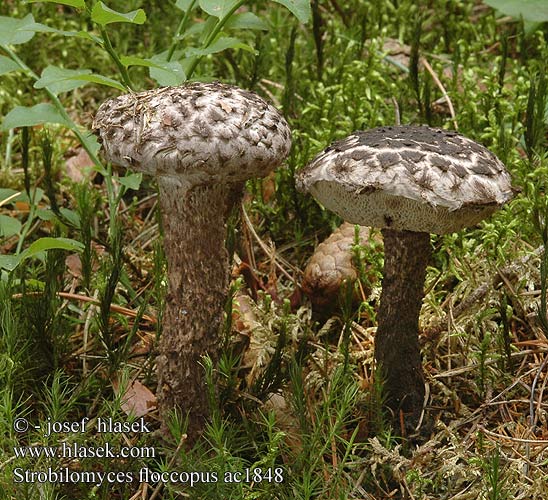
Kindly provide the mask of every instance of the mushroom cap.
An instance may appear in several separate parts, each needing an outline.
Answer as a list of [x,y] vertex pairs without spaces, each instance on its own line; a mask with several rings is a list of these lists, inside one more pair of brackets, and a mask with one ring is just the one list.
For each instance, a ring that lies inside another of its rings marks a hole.
[[291,146],[291,134],[288,125],[277,109],[252,92],[218,82],[208,83],[195,82],[176,87],[166,87],[138,93],[131,93],[108,100],[101,105],[94,120],[93,127],[102,145],[104,157],[112,163],[155,176],[175,177],[181,184],[190,186],[218,181],[229,182],[241,182],[253,177],[265,176],[285,159]]
[[513,197],[510,176],[501,161],[483,146],[455,132],[421,126],[393,126],[356,132],[345,139],[335,142],[321,153],[297,174],[297,186],[301,191],[309,192],[323,205],[347,221],[357,224],[385,228],[442,234],[453,232],[478,223]]

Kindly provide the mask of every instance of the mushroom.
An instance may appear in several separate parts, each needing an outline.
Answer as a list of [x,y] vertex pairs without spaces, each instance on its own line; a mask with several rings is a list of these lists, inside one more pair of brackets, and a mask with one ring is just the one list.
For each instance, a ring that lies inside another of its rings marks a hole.
[[421,126],[394,126],[357,132],[331,145],[297,174],[297,187],[302,191],[311,193],[321,204],[349,222],[381,228],[384,241],[385,258],[375,346],[375,358],[382,371],[387,405],[394,411],[394,416],[406,415],[405,428],[414,428],[420,421],[425,391],[418,335],[418,320],[424,294],[423,289],[427,264],[431,254],[430,233],[445,234],[475,225],[513,197],[509,174],[502,163],[486,148],[455,132]]
[[189,416],[188,434],[190,441],[194,441],[202,429],[209,413],[208,401],[201,358],[207,354],[215,362],[218,358],[220,332],[229,279],[229,257],[225,246],[227,218],[231,210],[241,199],[245,181],[253,177],[265,176],[279,165],[287,157],[291,144],[290,128],[276,109],[254,93],[227,84],[194,82],[178,87],[167,87],[139,93],[131,93],[104,102],[99,108],[93,125],[102,145],[104,157],[112,163],[154,176],[157,180],[164,233],[164,245],[168,267],[168,291],[157,360],[159,409],[164,422],[167,412],[177,406]]

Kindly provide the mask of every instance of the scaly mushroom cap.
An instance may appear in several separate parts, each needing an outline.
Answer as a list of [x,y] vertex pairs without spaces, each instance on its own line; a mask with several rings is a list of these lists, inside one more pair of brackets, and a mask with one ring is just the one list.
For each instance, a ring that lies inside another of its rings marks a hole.
[[309,192],[323,205],[347,221],[357,224],[383,228],[442,234],[456,231],[475,224],[488,216],[513,196],[510,175],[497,157],[484,147],[455,132],[421,126],[396,126],[378,128],[363,132],[357,132],[342,140],[335,142],[298,173],[297,186],[301,191]]
[[166,87],[138,93],[123,95],[105,102],[101,105],[92,126],[99,136],[105,158],[112,163],[155,176],[177,177],[180,183],[190,186],[216,181],[229,182],[241,182],[253,177],[265,176],[282,162],[288,154],[291,143],[290,130],[285,120],[277,110],[256,94],[236,87],[216,82],[212,83],[195,82],[176,87]]

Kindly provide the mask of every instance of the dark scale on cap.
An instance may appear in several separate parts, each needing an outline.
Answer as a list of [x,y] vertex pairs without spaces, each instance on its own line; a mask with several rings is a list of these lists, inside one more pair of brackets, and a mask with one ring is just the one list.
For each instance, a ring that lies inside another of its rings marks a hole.
[[436,167],[445,172],[447,172],[451,166],[451,162],[445,158],[441,156],[437,155],[433,155],[430,157],[430,161],[432,165],[432,166]]
[[455,132],[421,126],[394,126],[356,132],[347,138],[336,142],[321,153],[297,174],[297,187],[312,194],[327,208],[331,209],[344,219],[352,223],[403,230],[447,233],[475,224],[513,197],[510,177],[503,164],[483,146]]
[[362,148],[356,148],[356,149],[350,152],[350,157],[354,160],[358,161],[363,160],[369,160],[373,158],[374,156],[371,152],[366,149]]
[[424,157],[425,155],[426,154],[420,151],[416,151],[407,149],[405,150],[400,152],[400,154],[401,158],[410,162],[417,162],[421,161]]
[[153,175],[157,174],[176,177],[188,186],[205,182],[208,178],[225,179],[229,182],[243,181],[250,177],[266,175],[287,156],[291,143],[289,126],[279,112],[259,96],[251,92],[217,82],[209,83],[194,82],[177,87],[166,87],[144,92],[128,94],[109,100],[102,104],[94,120],[94,128],[102,142],[104,155],[108,161]]
[[338,173],[342,174],[350,172],[352,169],[352,162],[344,159],[345,158],[342,158],[335,162],[334,166],[334,170]]
[[464,178],[468,175],[468,171],[467,170],[461,163],[457,161],[453,161],[451,164],[452,170],[455,174],[456,173],[459,177]]
[[382,152],[377,155],[377,158],[383,168],[385,168],[395,164],[400,161],[400,157],[401,156],[396,153],[392,152]]
[[495,174],[495,171],[489,167],[490,166],[480,161],[472,165],[471,169],[477,174],[490,176]]
[[413,162],[406,161],[402,161],[401,164],[406,168],[409,173],[414,174],[419,168],[420,167]]

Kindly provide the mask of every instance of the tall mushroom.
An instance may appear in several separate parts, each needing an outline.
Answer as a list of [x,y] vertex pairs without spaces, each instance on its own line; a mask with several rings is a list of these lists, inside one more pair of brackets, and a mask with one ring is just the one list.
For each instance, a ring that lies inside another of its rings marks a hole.
[[287,123],[277,110],[254,93],[232,86],[216,83],[191,83],[178,87],[169,87],[125,95],[104,102],[98,110],[93,127],[99,136],[105,158],[112,163],[154,176],[159,184],[159,199],[164,229],[164,244],[168,267],[168,293],[157,362],[159,411],[162,416],[176,405],[189,415],[188,437],[193,441],[203,427],[208,415],[208,403],[200,357],[207,354],[215,361],[218,357],[220,331],[229,278],[228,254],[225,246],[227,218],[233,206],[242,198],[244,182],[253,177],[265,176],[285,160],[291,145],[291,135]]
[[447,234],[474,225],[491,214],[512,197],[510,177],[503,164],[484,147],[454,132],[422,126],[399,126],[379,128],[356,133],[331,145],[297,174],[297,185],[300,190],[311,193],[320,203],[349,222],[382,228],[385,253],[384,270],[376,336],[375,357],[383,372],[388,406],[398,415],[401,410],[406,416],[406,427],[415,427],[422,410],[424,395],[424,381],[418,337],[418,321],[424,293],[423,289],[427,263],[431,254],[430,233]]

